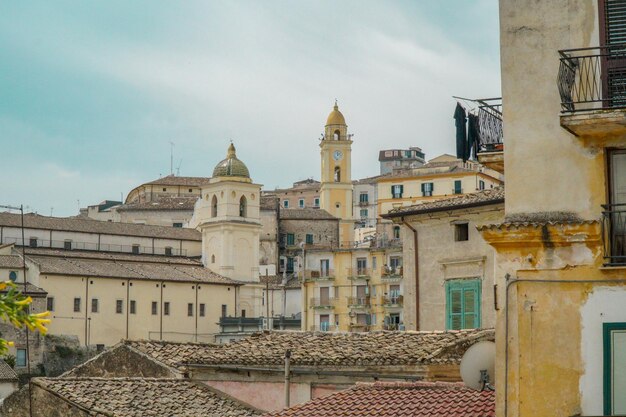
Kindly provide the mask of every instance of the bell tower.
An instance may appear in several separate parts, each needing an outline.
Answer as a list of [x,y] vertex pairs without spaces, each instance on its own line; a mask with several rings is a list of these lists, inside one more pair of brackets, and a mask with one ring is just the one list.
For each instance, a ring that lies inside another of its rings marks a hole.
[[320,143],[321,153],[321,173],[320,204],[321,208],[340,219],[339,241],[352,241],[354,232],[353,207],[353,187],[351,177],[351,153],[352,135],[348,135],[346,121],[335,100],[334,108],[327,118],[324,136]]

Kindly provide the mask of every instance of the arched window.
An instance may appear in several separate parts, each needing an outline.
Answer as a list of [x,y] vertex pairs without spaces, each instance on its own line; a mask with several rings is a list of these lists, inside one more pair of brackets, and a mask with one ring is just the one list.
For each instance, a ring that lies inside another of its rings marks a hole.
[[240,197],[239,212],[240,217],[247,217],[247,202],[245,196]]
[[336,140],[340,140],[340,131],[338,130],[336,130],[333,135],[333,139]]
[[217,217],[217,197],[214,195],[212,199],[211,208],[211,217]]
[[341,182],[341,171],[340,167],[335,167],[334,174],[334,182]]
[[211,258],[211,263],[214,264],[215,262],[215,255],[212,255]]

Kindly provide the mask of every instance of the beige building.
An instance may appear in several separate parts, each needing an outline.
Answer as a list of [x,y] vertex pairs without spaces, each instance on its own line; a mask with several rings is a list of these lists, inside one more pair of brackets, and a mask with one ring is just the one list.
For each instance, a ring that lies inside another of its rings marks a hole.
[[479,328],[491,328],[495,326],[496,305],[494,295],[496,289],[495,264],[495,251],[482,237],[475,227],[479,225],[502,222],[504,218],[504,187],[492,189],[398,209],[384,216],[402,226],[404,270],[404,323],[408,330],[431,330]]
[[421,148],[417,147],[411,147],[408,149],[388,149],[379,151],[379,155],[378,160],[380,164],[380,175],[385,175],[393,173],[394,170],[411,169],[421,166],[425,163],[425,155]]
[[263,195],[277,197],[281,207],[286,209],[293,208],[320,208],[320,182],[313,179],[307,179],[302,181],[294,182],[292,188],[269,190],[263,192]]

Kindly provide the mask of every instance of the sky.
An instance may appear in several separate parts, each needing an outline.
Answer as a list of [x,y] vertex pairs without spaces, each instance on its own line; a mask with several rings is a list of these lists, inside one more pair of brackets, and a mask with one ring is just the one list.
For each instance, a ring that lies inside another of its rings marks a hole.
[[78,214],[78,209],[107,199],[120,200],[134,187],[170,173],[170,156],[173,142],[174,172],[184,176],[210,176],[215,165],[224,158],[231,139],[236,145],[238,157],[246,163],[254,181],[271,190],[310,177],[320,179],[319,137],[336,98],[352,137],[352,179],[379,174],[378,150],[420,146],[429,160],[443,153],[454,153],[454,96],[477,98],[500,96],[498,0],[444,0],[373,1],[365,0],[164,1],[150,0],[67,1],[63,0],[19,2],[0,0],[0,205],[20,205],[44,215],[66,216]]

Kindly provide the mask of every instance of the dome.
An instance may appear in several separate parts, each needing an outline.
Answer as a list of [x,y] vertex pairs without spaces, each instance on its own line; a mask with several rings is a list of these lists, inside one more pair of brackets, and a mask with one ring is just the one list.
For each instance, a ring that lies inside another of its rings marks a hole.
[[339,112],[338,106],[336,101],[333,110],[329,115],[327,119],[327,125],[345,125],[345,119],[343,115],[340,111]]
[[213,173],[213,177],[226,177],[230,176],[250,178],[249,171],[245,164],[240,160],[236,156],[236,150],[233,144],[231,143],[228,149],[227,158],[218,163],[214,169]]

